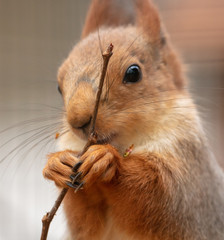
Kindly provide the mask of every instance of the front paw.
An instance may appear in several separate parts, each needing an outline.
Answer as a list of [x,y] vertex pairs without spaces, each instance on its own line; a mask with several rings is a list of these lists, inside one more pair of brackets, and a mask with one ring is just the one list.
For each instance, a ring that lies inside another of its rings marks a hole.
[[45,178],[49,179],[54,181],[57,186],[66,188],[67,186],[68,188],[67,183],[71,181],[70,177],[73,172],[72,171],[73,166],[80,160],[76,157],[78,153],[71,151],[67,150],[65,151],[53,153],[48,155],[48,161],[44,169],[43,170],[43,174]]
[[80,159],[80,162],[73,176],[75,179],[79,179],[81,185],[85,185],[85,187],[87,187],[93,184],[97,181],[100,182],[105,182],[103,183],[109,182],[113,179],[117,171],[117,169],[118,163],[121,157],[115,148],[110,145],[93,145],[86,151]]

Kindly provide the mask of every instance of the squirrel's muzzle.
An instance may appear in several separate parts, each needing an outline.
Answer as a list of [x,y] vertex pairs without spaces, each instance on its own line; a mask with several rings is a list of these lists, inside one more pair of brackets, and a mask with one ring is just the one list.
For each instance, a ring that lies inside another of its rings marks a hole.
[[79,84],[77,88],[73,93],[66,107],[67,116],[67,120],[71,127],[75,129],[80,129],[86,132],[89,127],[91,121],[94,105],[95,93],[92,88],[91,84],[84,82],[83,82]]

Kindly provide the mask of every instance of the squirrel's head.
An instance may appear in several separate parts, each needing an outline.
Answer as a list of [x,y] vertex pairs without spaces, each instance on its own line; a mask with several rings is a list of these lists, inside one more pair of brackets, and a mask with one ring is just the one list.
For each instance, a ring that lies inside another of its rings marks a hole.
[[81,41],[77,44],[59,70],[58,79],[59,87],[63,97],[66,113],[65,118],[70,130],[69,135],[76,135],[82,139],[87,139],[95,102],[97,89],[102,70],[103,62],[101,50],[105,51],[107,47],[111,42],[114,46],[114,50],[108,66],[96,123],[96,131],[98,134],[99,142],[109,142],[113,144],[117,147],[126,147],[131,144],[136,144],[143,139],[145,134],[149,134],[155,132],[158,126],[163,123],[167,113],[174,103],[174,99],[184,88],[185,83],[182,76],[182,72],[178,61],[175,54],[171,48],[166,36],[164,30],[161,26],[160,19],[157,11],[150,1],[146,0],[131,0],[114,1],[110,0],[106,1],[94,0],[89,11],[84,28]]

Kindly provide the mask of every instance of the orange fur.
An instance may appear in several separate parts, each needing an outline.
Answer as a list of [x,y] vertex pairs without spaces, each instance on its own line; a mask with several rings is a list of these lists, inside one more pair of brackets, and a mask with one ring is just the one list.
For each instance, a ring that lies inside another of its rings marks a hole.
[[[66,187],[66,182],[71,180],[72,168],[80,159],[83,163],[78,170],[85,186],[76,193],[70,188],[64,202],[64,207],[70,231],[71,239],[84,240],[92,239],[107,240],[212,240],[224,240],[224,176],[220,168],[210,153],[196,109],[186,89],[186,83],[181,64],[166,35],[161,23],[157,9],[147,0],[111,0],[105,1],[93,0],[87,18],[83,31],[81,42],[76,45],[65,62],[59,70],[58,82],[62,92],[66,111],[65,124],[69,131],[64,135],[60,137],[61,152],[53,153],[48,156],[48,162],[43,172],[44,176],[53,181],[60,187]],[[102,58],[99,46],[102,45],[103,49],[112,42],[114,46],[114,52],[109,65],[105,84],[96,123],[96,129],[98,136],[98,144],[90,147],[84,155],[79,159],[76,154],[81,151],[89,132],[89,122],[92,116],[94,102],[102,65]],[[131,84],[122,83],[126,71],[131,64],[136,64],[140,67],[142,74],[142,79],[138,82]],[[123,157],[124,150],[132,144],[135,146],[132,154],[127,157]]]

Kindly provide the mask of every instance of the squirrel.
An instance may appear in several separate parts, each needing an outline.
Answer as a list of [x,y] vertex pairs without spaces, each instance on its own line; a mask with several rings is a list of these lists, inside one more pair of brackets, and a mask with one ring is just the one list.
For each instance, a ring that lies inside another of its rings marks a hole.
[[[43,172],[44,177],[54,181],[59,188],[67,187],[73,175],[79,184],[84,184],[76,193],[71,186],[63,202],[69,231],[70,239],[85,240],[224,240],[224,174],[210,150],[197,109],[187,88],[187,81],[179,58],[170,41],[157,9],[150,0],[93,0],[88,11],[80,42],[75,46],[59,69],[58,76],[59,90],[63,98],[65,111],[64,125],[68,131],[58,138],[60,151],[48,155],[48,160]],[[80,157],[78,156],[86,143],[102,66],[102,57],[100,48],[105,49],[111,42],[114,46],[114,53],[110,60],[106,77],[107,85],[103,89],[103,96],[100,101],[96,123],[97,141]],[[133,152],[124,158],[125,149],[134,143]],[[71,170],[77,165],[75,173]]]

